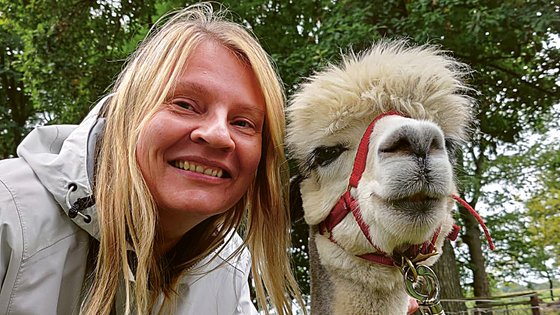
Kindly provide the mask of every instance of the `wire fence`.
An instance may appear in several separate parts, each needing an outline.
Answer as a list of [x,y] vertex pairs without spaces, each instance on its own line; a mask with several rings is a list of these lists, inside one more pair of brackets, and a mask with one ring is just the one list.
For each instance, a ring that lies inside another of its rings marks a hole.
[[446,310],[446,315],[560,315],[560,290],[545,290],[525,292],[515,293],[497,296],[482,298],[450,299],[442,299],[442,303],[456,302],[461,302],[465,304],[467,308],[465,311],[450,311]]
[[[441,299],[446,315],[560,315],[560,288],[553,290],[544,290],[514,293],[490,297],[482,298],[446,299]],[[445,307],[446,303],[460,303],[466,305],[466,310],[462,311],[453,311]],[[293,300],[292,309],[293,314],[298,315],[303,315],[304,313],[300,306]],[[307,313],[313,315],[325,315],[323,314],[313,314],[310,309],[310,296],[306,295],[303,300],[306,305]],[[272,315],[278,314],[273,310],[269,310],[269,314]],[[419,310],[414,315],[421,315]],[[264,315],[264,311],[259,314]]]

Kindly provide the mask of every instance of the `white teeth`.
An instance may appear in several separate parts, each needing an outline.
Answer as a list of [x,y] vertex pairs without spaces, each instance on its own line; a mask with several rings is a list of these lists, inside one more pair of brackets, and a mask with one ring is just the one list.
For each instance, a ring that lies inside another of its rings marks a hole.
[[215,177],[221,178],[223,174],[222,170],[218,168],[212,168],[208,167],[208,168],[201,165],[198,165],[194,163],[186,161],[175,161],[174,164],[177,167],[182,169],[207,175]]

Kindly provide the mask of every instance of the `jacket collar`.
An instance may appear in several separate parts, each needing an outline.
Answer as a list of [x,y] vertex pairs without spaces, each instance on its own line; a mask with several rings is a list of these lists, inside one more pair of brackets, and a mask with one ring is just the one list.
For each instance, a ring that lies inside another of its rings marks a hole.
[[[17,154],[29,164],[44,187],[50,192],[67,215],[70,207],[80,198],[84,198],[92,195],[92,189],[95,143],[104,130],[104,119],[99,117],[100,110],[104,103],[109,99],[110,95],[100,100],[79,125],[54,125],[37,127],[24,139],[17,149]],[[72,219],[75,223],[95,238],[99,238],[99,229],[95,205],[80,211],[92,219],[87,223],[81,216],[77,216]],[[75,190],[71,189],[73,183]]]

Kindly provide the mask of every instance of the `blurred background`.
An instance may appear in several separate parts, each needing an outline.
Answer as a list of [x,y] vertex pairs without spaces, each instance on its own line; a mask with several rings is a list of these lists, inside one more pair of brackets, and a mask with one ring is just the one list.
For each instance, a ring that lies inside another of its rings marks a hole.
[[[473,127],[471,139],[459,154],[456,167],[462,196],[481,213],[492,233],[497,249],[490,252],[476,221],[465,209],[457,208],[456,219],[463,229],[457,241],[446,244],[443,256],[436,268],[442,287],[442,296],[447,314],[560,314],[560,64],[560,3],[556,0],[368,0],[249,0],[215,2],[215,7],[228,7],[232,19],[250,28],[276,62],[288,97],[302,79],[328,64],[340,61],[341,54],[365,49],[381,38],[405,38],[416,43],[438,45],[473,69],[468,83],[477,102],[476,115],[479,123]],[[39,125],[79,122],[97,100],[106,94],[127,57],[163,13],[194,3],[190,1],[72,0],[0,0],[0,158],[14,157],[17,145],[32,128]],[[300,208],[293,209],[293,249],[294,267],[304,294],[310,294],[307,255],[307,230]]]

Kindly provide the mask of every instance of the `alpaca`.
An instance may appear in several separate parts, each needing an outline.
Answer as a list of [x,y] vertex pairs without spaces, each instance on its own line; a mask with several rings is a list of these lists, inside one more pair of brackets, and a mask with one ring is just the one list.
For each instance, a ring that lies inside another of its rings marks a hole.
[[300,189],[305,220],[310,226],[311,302],[313,314],[406,314],[408,302],[400,269],[404,257],[423,265],[432,265],[437,259],[445,237],[453,228],[452,210],[456,191],[453,168],[453,152],[459,143],[465,140],[468,128],[472,121],[472,99],[464,94],[469,90],[463,80],[469,68],[432,46],[412,46],[404,41],[384,41],[376,44],[364,53],[345,56],[341,65],[332,65],[310,77],[291,98],[288,110],[287,142],[290,155],[298,164],[301,176]]

